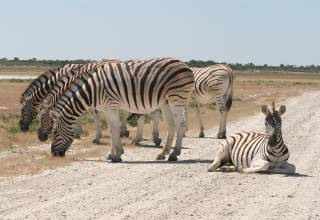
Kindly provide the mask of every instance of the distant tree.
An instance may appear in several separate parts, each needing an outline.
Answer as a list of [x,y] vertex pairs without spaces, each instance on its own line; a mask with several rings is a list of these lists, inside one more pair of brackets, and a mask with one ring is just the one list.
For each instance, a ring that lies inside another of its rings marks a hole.
[[14,61],[19,61],[19,58],[18,57],[14,57]]
[[5,57],[1,58],[1,61],[5,61],[9,60]]

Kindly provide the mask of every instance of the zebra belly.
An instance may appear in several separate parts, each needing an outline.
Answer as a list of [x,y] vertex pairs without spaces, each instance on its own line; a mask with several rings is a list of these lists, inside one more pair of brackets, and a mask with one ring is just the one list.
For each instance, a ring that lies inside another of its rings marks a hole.
[[146,107],[140,106],[139,105],[137,109],[135,105],[129,105],[125,103],[120,104],[120,109],[124,110],[131,113],[142,114],[148,114],[153,112],[160,108],[165,102],[163,101],[157,105],[153,105],[152,107],[148,105],[144,106]]
[[200,103],[203,104],[211,103],[215,101],[215,98],[213,94],[207,94],[209,93],[198,96],[200,95],[194,95],[192,96],[193,98],[194,99]]

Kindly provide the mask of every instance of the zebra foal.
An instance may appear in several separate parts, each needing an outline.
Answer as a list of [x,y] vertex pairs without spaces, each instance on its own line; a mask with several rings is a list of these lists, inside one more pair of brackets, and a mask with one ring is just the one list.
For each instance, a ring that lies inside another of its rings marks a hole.
[[[295,173],[295,166],[287,162],[289,155],[288,149],[284,143],[281,128],[282,124],[281,115],[285,114],[286,108],[283,104],[277,111],[275,108],[275,103],[272,101],[272,111],[270,111],[266,105],[262,105],[262,111],[266,116],[265,120],[266,134],[262,134],[251,132],[242,132],[229,137],[225,143],[221,145],[219,149],[212,165],[208,170],[209,172],[216,171],[220,166],[220,170],[227,172],[238,171],[244,173],[254,173],[264,171],[276,173],[282,173],[286,174]],[[233,165],[224,165],[229,163]]]

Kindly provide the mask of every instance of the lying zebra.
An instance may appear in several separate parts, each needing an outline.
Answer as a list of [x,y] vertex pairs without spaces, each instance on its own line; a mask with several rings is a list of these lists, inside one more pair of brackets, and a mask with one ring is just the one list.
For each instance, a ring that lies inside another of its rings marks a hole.
[[[286,109],[284,105],[280,106],[279,111],[276,110],[274,102],[272,102],[272,113],[265,104],[262,107],[262,111],[266,116],[265,122],[266,128],[266,134],[261,134],[252,132],[248,133],[246,132],[238,133],[229,137],[225,143],[221,145],[219,149],[212,165],[208,170],[208,172],[216,171],[219,167],[222,172],[231,172],[238,171],[244,173],[252,173],[266,171],[276,173],[282,173],[286,174],[295,173],[295,166],[287,162],[289,155],[288,149],[283,141],[281,129],[282,122],[281,115],[285,113]],[[229,163],[234,165],[224,165]]]

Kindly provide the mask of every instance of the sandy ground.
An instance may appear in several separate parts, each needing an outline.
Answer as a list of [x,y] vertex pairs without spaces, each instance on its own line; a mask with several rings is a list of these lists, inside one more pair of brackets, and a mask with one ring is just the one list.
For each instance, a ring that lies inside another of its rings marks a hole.
[[[320,219],[320,165],[319,161],[320,153],[320,141],[319,137],[320,127],[320,92],[312,92],[286,101],[287,111],[283,118],[283,132],[285,141],[291,153],[290,162],[296,164],[298,174],[290,176],[275,174],[253,174],[249,175],[236,173],[206,173],[219,145],[220,140],[212,139],[185,138],[183,144],[184,148],[178,162],[157,161],[153,160],[160,149],[150,147],[128,148],[123,156],[124,163],[112,164],[101,158],[78,162],[66,167],[48,171],[32,176],[0,177],[0,219],[80,219],[201,219]],[[261,113],[229,124],[229,134],[240,131],[264,131],[263,115]],[[217,127],[206,131],[211,137],[216,133]],[[195,135],[192,131],[187,136]]]

